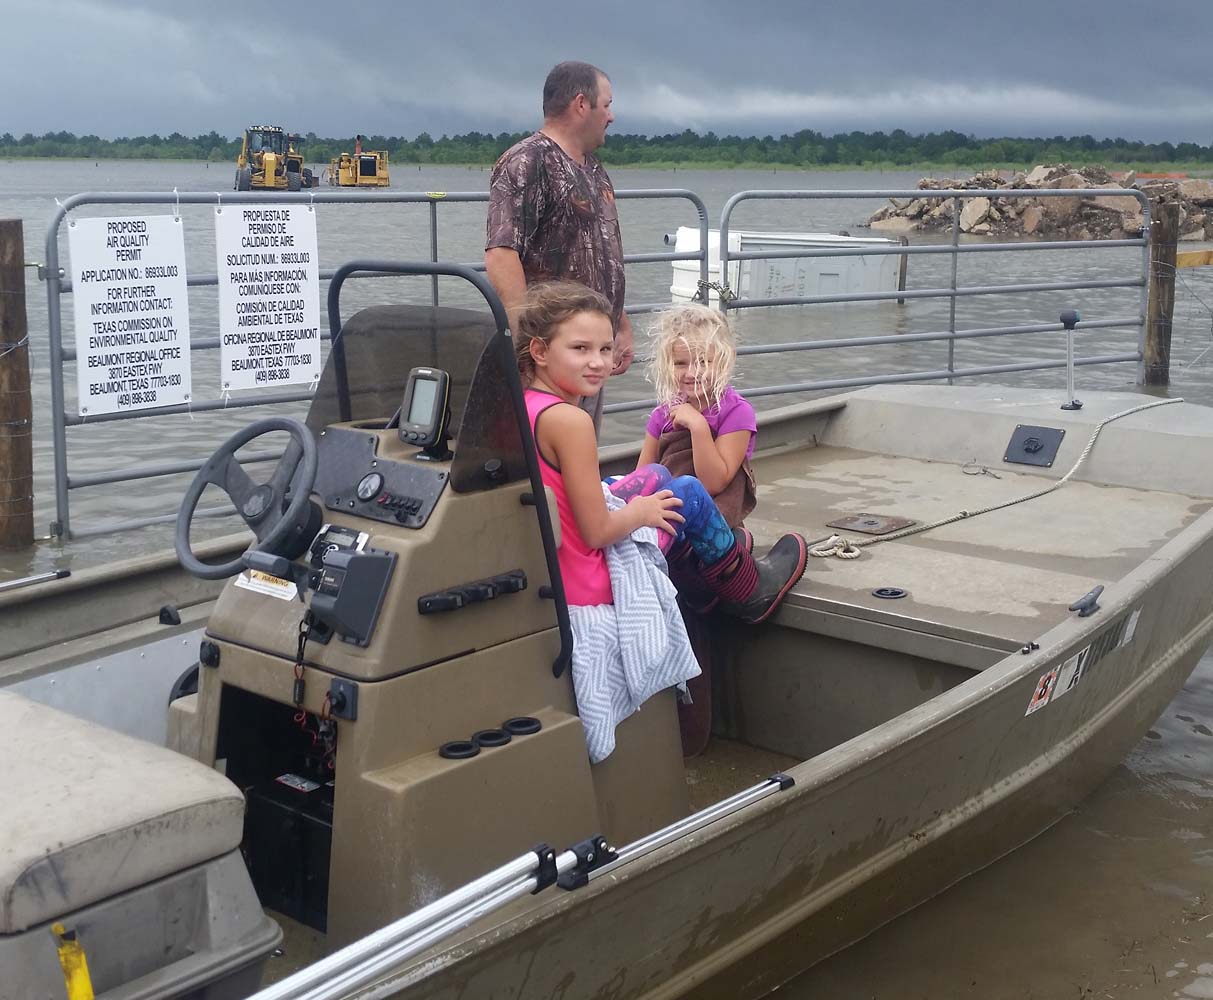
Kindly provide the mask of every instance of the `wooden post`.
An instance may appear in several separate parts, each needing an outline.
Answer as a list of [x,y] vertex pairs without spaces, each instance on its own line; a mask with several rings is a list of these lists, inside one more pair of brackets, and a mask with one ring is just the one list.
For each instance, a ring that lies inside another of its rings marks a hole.
[[[901,254],[899,258],[898,291],[905,291],[908,261],[909,254]],[[899,238],[899,243],[904,246],[909,246],[909,240],[907,236],[903,235]],[[896,300],[898,305],[904,305],[906,300],[900,297]]]
[[1176,255],[1180,207],[1177,203],[1154,200],[1152,204],[1152,218],[1150,238],[1150,266],[1146,320],[1146,332],[1139,378],[1139,385],[1168,386],[1175,289]]
[[0,548],[16,548],[33,545],[32,432],[32,411],[28,354],[28,332],[25,290],[23,227],[20,219],[0,219]]

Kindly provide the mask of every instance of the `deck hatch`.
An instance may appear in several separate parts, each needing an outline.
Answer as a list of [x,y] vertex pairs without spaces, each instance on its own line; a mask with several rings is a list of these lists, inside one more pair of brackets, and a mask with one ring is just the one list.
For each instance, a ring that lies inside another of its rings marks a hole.
[[828,522],[827,527],[838,528],[871,535],[882,535],[914,525],[916,523],[913,519],[866,513],[855,514]]
[[1065,429],[1020,424],[1016,426],[1004,455],[1004,462],[1023,464],[1041,467],[1052,467],[1061,443],[1065,435]]

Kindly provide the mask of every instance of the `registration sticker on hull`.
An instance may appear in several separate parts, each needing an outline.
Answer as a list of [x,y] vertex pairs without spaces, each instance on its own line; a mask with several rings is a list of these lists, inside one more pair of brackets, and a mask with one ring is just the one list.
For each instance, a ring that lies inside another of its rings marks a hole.
[[1123,637],[1120,642],[1120,646],[1127,646],[1132,642],[1141,614],[1141,609],[1137,608],[1128,617],[1125,627]]
[[294,600],[297,595],[297,588],[294,582],[282,579],[260,571],[250,569],[243,572],[235,578],[235,586],[287,601]]
[[1090,647],[1087,647],[1062,663],[1059,671],[1052,699],[1056,700],[1073,690],[1083,678],[1085,671]]
[[1028,704],[1025,716],[1033,713],[1047,704],[1055,689],[1060,667],[1055,667],[1039,678],[1031,699]]

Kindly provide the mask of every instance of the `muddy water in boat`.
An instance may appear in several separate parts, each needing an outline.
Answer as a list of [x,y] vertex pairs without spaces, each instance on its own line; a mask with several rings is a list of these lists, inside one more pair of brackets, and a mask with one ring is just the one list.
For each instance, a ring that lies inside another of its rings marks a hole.
[[[785,987],[793,997],[1213,997],[1213,775],[1213,658],[1206,657],[1182,692],[1124,764],[1077,811],[1032,843]],[[229,190],[229,164],[47,163],[34,175],[14,163],[0,163],[0,216],[26,220],[27,260],[42,260],[44,228],[56,198],[87,190]],[[251,417],[245,411],[164,422],[150,435],[143,421],[88,426],[70,431],[71,469],[78,472],[208,453],[218,441]],[[947,328],[947,306],[942,302],[799,310],[753,310],[738,317],[744,340],[759,343]],[[341,206],[320,208],[318,219],[322,268],[359,256],[420,259],[429,255],[425,208]],[[621,188],[686,187],[704,197],[713,226],[728,194],[747,188],[891,188],[912,186],[918,175],[903,173],[618,172],[615,183]],[[944,345],[911,345],[743,359],[741,386],[783,383],[859,370],[885,371],[943,367]],[[1178,293],[1172,394],[1213,406],[1213,362],[1201,353],[1209,347],[1213,273],[1183,272]],[[961,284],[1125,275],[1134,265],[1132,250],[1041,255],[977,255],[961,262]],[[1038,295],[1030,304],[1006,296],[961,301],[958,327],[1050,321],[1067,305],[1096,309],[1096,294],[1112,299],[1099,312],[1136,312],[1134,292]],[[38,529],[43,531],[53,516],[44,293],[31,272],[28,288],[35,393]],[[71,503],[77,527],[93,527],[116,517],[164,512],[180,498],[185,482],[167,476],[138,486],[75,492]],[[849,230],[853,235],[876,203],[840,201],[797,206],[761,201],[738,212],[734,225],[754,229]],[[59,566],[77,567],[165,545],[167,534],[153,530],[0,558],[0,579]],[[624,203],[620,202],[626,245],[633,252],[660,250],[664,233],[695,219],[686,203]],[[479,259],[483,228],[482,205],[446,205],[442,212],[440,252],[445,259]],[[1013,342],[990,338],[957,346],[957,366],[1001,363],[1021,353],[1058,357],[1064,345],[1045,336]],[[400,171],[398,190],[484,190],[488,172],[475,169]],[[189,206],[185,210],[188,267],[197,274],[215,271],[211,209]],[[429,284],[376,280],[349,296],[350,308],[406,298],[428,302]],[[668,299],[669,265],[642,265],[629,270],[629,302],[656,302]],[[1132,389],[1132,366],[1079,371],[1081,387]],[[214,334],[214,289],[190,291],[194,336]],[[946,284],[946,263],[919,257],[910,262],[909,287]],[[1134,339],[1129,331],[1107,331],[1079,343],[1079,354],[1129,349]],[[194,358],[195,398],[214,396],[217,356]],[[613,401],[646,398],[649,389],[638,371],[611,382]],[[638,436],[636,414],[609,421],[608,442]],[[1003,377],[1020,385],[1064,386],[1062,373]]]

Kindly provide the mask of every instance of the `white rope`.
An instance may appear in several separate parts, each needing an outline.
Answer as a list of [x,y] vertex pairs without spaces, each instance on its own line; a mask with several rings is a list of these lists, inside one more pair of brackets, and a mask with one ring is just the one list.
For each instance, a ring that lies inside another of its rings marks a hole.
[[1103,427],[1114,421],[1145,410],[1184,401],[1179,397],[1145,403],[1111,415],[1097,424],[1087,444],[1075,463],[1066,474],[1048,487],[1017,498],[972,511],[962,510],[953,515],[928,524],[909,527],[893,533],[859,539],[846,539],[836,534],[821,542],[815,543],[809,548],[809,555],[820,558],[836,557],[846,559],[854,559],[860,557],[862,548],[879,543],[903,538],[962,520],[974,517],[1042,497],[1058,489],[1071,479],[1090,454]]
[[825,558],[834,556],[844,559],[857,559],[861,554],[860,550],[852,543],[837,534],[832,534],[829,538],[810,547],[809,552],[810,557]]

